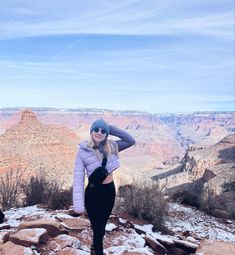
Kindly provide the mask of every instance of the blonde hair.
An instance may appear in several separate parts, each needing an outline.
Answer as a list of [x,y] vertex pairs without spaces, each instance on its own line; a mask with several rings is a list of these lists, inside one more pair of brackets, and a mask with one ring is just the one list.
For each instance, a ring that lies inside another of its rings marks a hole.
[[[111,154],[115,154],[115,155],[119,156],[119,153],[117,144],[114,140],[108,139],[107,138],[104,144],[104,152],[105,152],[107,156]],[[89,141],[88,140],[87,147],[89,148],[93,148],[94,150],[95,144],[95,143],[93,139],[91,137]],[[99,150],[97,149],[95,149],[96,153],[97,153],[98,157],[102,159],[103,157],[103,156]]]

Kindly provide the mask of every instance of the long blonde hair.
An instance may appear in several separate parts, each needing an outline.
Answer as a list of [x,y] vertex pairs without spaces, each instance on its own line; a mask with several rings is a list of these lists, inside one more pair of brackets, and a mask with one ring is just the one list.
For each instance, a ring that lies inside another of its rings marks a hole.
[[[108,156],[111,154],[114,154],[118,156],[119,156],[119,153],[117,144],[114,140],[108,139],[106,139],[104,145],[104,151],[107,157]],[[90,148],[94,149],[95,147],[95,143],[93,139],[91,137],[87,144],[87,147]],[[102,159],[103,157],[102,153],[97,149],[95,149],[96,152],[99,158]]]

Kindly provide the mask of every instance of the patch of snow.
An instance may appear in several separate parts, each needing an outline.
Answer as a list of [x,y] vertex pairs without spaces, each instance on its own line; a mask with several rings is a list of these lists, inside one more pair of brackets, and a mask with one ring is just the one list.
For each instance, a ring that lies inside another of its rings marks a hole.
[[228,225],[222,223],[216,218],[212,216],[206,214],[196,209],[189,207],[184,206],[176,203],[169,203],[169,214],[166,219],[165,224],[168,228],[175,232],[179,231],[181,232],[186,230],[194,233],[201,238],[206,238],[214,240],[220,240],[233,243],[235,239],[234,228],[235,230],[235,222]]
[[105,230],[110,232],[115,229],[117,229],[117,226],[116,225],[112,223],[108,223],[105,228]]
[[156,232],[149,232],[148,235],[149,235],[155,239],[159,241],[163,241],[161,242],[166,243],[170,245],[172,244],[173,246],[174,242],[171,236],[165,235],[160,234]]
[[34,255],[34,253],[32,249],[30,248],[26,248],[25,246],[23,253],[24,251],[24,255]]
[[141,230],[142,231],[147,234],[147,233],[152,232],[153,226],[152,224],[148,224],[142,225],[134,224],[135,229]]
[[60,219],[72,219],[75,218],[70,215],[63,213],[58,213],[55,215],[53,216]]
[[145,240],[139,235],[138,235],[134,229],[129,229],[128,234],[126,231],[126,234],[113,239],[112,242],[113,246],[116,246],[121,241],[123,243],[125,243],[125,249],[129,249],[135,247],[139,248],[143,248],[145,245]]
[[120,223],[124,224],[128,221],[127,220],[120,218],[119,219]]
[[125,251],[132,252],[136,252],[140,253],[144,255],[154,255],[154,253],[150,252],[150,251],[148,247],[138,248],[128,248],[125,246],[112,246],[114,247],[110,247],[104,250],[105,253],[106,251],[106,254],[113,255],[122,255]]
[[190,241],[178,240],[176,238],[175,243],[182,244],[187,247],[194,248],[194,249],[198,248],[198,245],[194,243],[188,242]]
[[194,238],[190,236],[189,235],[186,239],[187,241],[197,243],[199,244],[200,242]]
[[79,255],[89,255],[91,254],[87,252],[82,250],[78,250],[74,251],[77,252],[74,254]]
[[71,247],[75,248],[79,248],[81,246],[80,242],[77,238],[64,234],[60,234],[62,235],[59,235],[54,239],[55,241],[60,240],[68,242],[66,244],[67,247],[68,243],[70,243]]
[[6,220],[5,224],[10,224],[11,227],[18,227],[21,221],[21,217],[22,218],[30,216],[31,217],[36,216],[40,216],[44,217],[53,218],[50,213],[45,210],[41,208],[38,208],[37,205],[32,206],[19,208],[12,208],[4,212],[5,216],[6,216]]
[[82,244],[80,247],[81,250],[88,252],[90,252],[90,247],[89,247],[86,245]]
[[106,249],[104,249],[104,252],[107,254],[113,255],[111,254],[119,255],[123,254],[126,250],[127,252],[126,246],[114,246],[110,247]]
[[176,203],[171,203],[169,204],[171,208],[171,210],[176,210],[178,212],[186,212],[190,213],[192,212],[192,208],[183,206],[183,205]]
[[36,250],[33,250],[34,255],[41,255],[41,253]]
[[133,252],[137,252],[143,254],[150,255],[154,255],[154,253],[150,252],[148,247],[143,247],[145,248],[137,248],[131,251]]

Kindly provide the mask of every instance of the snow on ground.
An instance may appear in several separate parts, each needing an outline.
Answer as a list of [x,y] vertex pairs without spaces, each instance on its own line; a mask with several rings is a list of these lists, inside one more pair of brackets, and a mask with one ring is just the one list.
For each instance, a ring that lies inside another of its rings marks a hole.
[[[106,253],[109,254],[121,255],[124,251],[135,252],[140,252],[143,254],[149,255],[153,255],[153,254],[148,247],[145,247],[145,241],[139,234],[138,235],[134,229],[128,229],[123,235],[116,237],[118,238],[113,238],[112,242],[113,246],[108,248],[109,249],[105,249]],[[120,245],[120,243],[124,244],[125,245]]]
[[174,232],[189,231],[193,233],[202,238],[206,238],[216,240],[220,240],[233,243],[235,242],[235,221],[231,221],[231,224],[225,224],[219,219],[209,215],[207,215],[201,211],[193,208],[184,206],[176,203],[170,203],[169,206],[170,210],[169,215],[166,220],[165,225],[170,229],[174,231]]
[[106,226],[105,230],[111,232],[112,230],[117,229],[117,226],[116,225],[112,223],[108,223]]
[[119,221],[124,224],[128,221],[127,220],[120,218],[119,217]]
[[[178,232],[189,231],[199,237],[204,238],[221,240],[233,243],[235,240],[235,221],[231,220],[229,224],[223,223],[220,219],[207,215],[200,211],[193,208],[174,203],[169,203],[169,215],[166,220],[165,225],[171,230],[177,233]],[[149,255],[153,254],[149,248],[145,246],[144,235],[138,235],[134,229],[127,229],[120,235],[112,239],[110,247],[106,249],[107,254],[113,254],[118,255],[127,250],[144,254]],[[23,208],[13,208],[4,212],[7,220],[4,224],[9,224],[13,227],[17,227],[25,218],[35,219],[40,218],[68,218],[72,217],[61,211],[50,211],[40,208],[36,205]],[[140,229],[151,235],[154,238],[159,240],[163,239],[167,242],[172,243],[172,237],[158,233],[152,231],[152,224],[147,224],[143,226],[135,224],[135,227]],[[90,230],[86,229],[81,234],[86,240],[92,238]],[[116,226],[110,222],[107,226],[107,230],[112,231]],[[85,251],[89,251],[89,247],[85,244],[81,246]],[[126,222],[126,219],[119,218],[119,222]]]
[[146,224],[142,226],[143,225],[134,224],[135,229],[138,229],[146,233],[152,232],[153,226],[152,224]]
[[114,245],[119,243],[121,241],[123,243],[125,243],[125,247],[137,247],[141,248],[144,247],[145,243],[145,241],[139,234],[138,235],[134,229],[130,229],[129,228],[128,233],[129,234],[120,236],[116,239],[115,237],[112,241],[112,242]]
[[56,216],[54,217],[61,219],[71,219],[75,218],[65,213],[58,213],[54,215]]
[[125,246],[115,246],[111,247],[107,249],[105,249],[106,254],[120,255],[124,253],[124,252],[128,250],[128,252],[134,252],[132,253],[136,252],[140,253],[144,255],[153,255],[153,253],[149,251],[148,247],[140,248],[128,248]]
[[23,219],[26,217],[31,217],[50,218],[55,218],[49,212],[43,209],[37,207],[37,205],[35,205],[33,206],[18,208],[12,208],[4,212],[5,216],[7,220],[8,221],[4,223],[10,224],[11,227],[18,227],[22,220]]
[[167,235],[163,235],[159,233],[155,232],[148,232],[147,234],[151,236],[153,238],[157,240],[159,240],[170,245],[173,245],[174,243],[174,242],[171,236]]

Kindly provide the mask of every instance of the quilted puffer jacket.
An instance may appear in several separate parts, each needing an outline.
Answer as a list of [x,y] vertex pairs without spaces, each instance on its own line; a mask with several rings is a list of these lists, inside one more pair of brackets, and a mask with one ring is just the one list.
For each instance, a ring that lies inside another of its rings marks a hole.
[[[84,212],[84,192],[85,170],[88,178],[97,167],[101,166],[101,160],[98,156],[94,149],[87,147],[88,141],[83,141],[80,145],[78,152],[76,156],[74,171],[73,182],[73,204],[75,213],[80,213]],[[109,126],[110,131],[109,132],[110,135],[120,138],[120,140],[112,141],[117,143],[118,149],[119,152],[124,150],[129,147],[135,144],[135,141],[133,137],[125,131],[118,128],[114,126]],[[110,154],[107,158],[107,162],[106,167],[107,171],[110,173],[115,170],[120,166],[118,155],[114,154]]]

